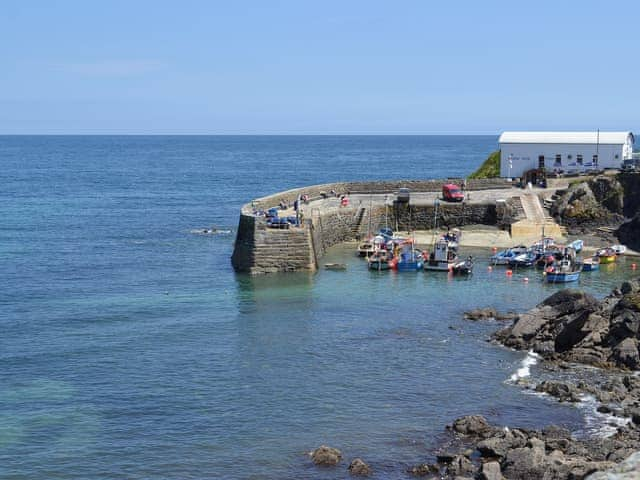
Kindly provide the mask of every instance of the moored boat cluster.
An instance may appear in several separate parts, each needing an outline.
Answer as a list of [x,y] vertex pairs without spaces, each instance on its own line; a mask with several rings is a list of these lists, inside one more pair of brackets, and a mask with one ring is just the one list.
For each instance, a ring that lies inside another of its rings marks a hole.
[[396,236],[390,228],[383,228],[375,235],[366,240],[358,246],[358,254],[366,258],[369,270],[394,270],[400,272],[425,270],[449,272],[456,274],[471,274],[473,269],[473,259],[470,255],[464,260],[460,260],[458,250],[461,233],[457,228],[443,235],[435,237],[431,251],[425,251],[417,248],[414,239]]
[[492,265],[506,265],[512,268],[538,267],[543,269],[545,281],[552,283],[565,283],[579,280],[581,272],[598,270],[600,263],[614,263],[618,256],[625,253],[626,247],[622,245],[616,245],[598,250],[594,255],[584,258],[578,255],[583,251],[584,241],[576,240],[566,245],[557,245],[552,237],[545,237],[528,247],[521,245],[497,252],[489,258]]

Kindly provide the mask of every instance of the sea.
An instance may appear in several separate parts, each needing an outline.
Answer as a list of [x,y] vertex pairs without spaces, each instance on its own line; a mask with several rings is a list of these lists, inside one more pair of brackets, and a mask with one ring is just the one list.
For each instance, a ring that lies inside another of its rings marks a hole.
[[[503,311],[529,309],[562,286],[544,284],[539,272],[523,270],[507,276],[502,268],[487,269],[490,250],[469,251],[479,259],[473,277],[460,279],[433,272],[403,273],[369,272],[350,244],[333,247],[324,260],[349,264],[347,270],[251,277],[233,272],[230,262],[240,206],[254,198],[298,186],[352,180],[464,177],[476,169],[497,144],[497,136],[0,136],[0,479],[348,479],[348,461],[359,456],[372,466],[375,478],[406,478],[407,466],[432,460],[445,435],[444,426],[464,414],[481,414],[498,424],[536,428],[555,422],[583,435],[599,435],[601,425],[586,406],[564,404],[528,393],[518,384],[543,373],[534,356],[496,346],[487,340],[500,323],[465,321],[464,310],[492,305]],[[600,298],[633,273],[630,258],[582,277],[579,286]],[[343,451],[343,464],[332,469],[314,467],[306,453],[324,443]],[[198,233],[215,227],[216,234]]]

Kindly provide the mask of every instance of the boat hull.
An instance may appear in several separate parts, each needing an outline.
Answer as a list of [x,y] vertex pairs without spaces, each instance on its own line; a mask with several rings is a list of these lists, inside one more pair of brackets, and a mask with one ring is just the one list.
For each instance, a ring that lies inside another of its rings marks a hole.
[[447,272],[453,268],[453,262],[431,261],[429,261],[424,264],[424,270],[437,271],[442,271]]
[[421,262],[398,262],[396,265],[396,270],[400,272],[415,271],[421,270],[423,267],[423,263]]
[[599,259],[601,264],[608,264],[613,263],[616,261],[616,257],[615,255],[611,255],[609,256],[600,256]]
[[545,278],[547,283],[566,283],[571,282],[578,281],[580,277],[580,271],[575,272],[569,272],[563,273],[547,272]]
[[368,268],[371,270],[381,271],[384,270],[388,270],[391,268],[388,262],[371,261],[370,263],[369,261]]

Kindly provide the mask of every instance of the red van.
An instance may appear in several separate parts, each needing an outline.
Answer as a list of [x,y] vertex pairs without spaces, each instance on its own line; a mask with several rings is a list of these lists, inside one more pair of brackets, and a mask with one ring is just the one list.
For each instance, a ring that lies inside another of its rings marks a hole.
[[454,184],[445,184],[442,188],[442,196],[445,201],[456,202],[462,202],[464,199],[464,194],[460,188],[460,187]]

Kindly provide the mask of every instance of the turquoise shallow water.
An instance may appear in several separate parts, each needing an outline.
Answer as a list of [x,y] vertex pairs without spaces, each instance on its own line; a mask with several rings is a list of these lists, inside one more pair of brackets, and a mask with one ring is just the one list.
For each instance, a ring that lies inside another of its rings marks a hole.
[[[509,280],[502,270],[480,267],[470,280],[454,279],[435,273],[399,274],[369,272],[348,246],[334,247],[325,260],[349,263],[348,270],[251,278],[234,274],[229,264],[234,235],[194,236],[189,230],[211,226],[235,228],[239,206],[253,197],[296,186],[339,180],[374,178],[412,178],[463,175],[473,170],[496,145],[495,137],[0,137],[0,264],[0,478],[310,478],[347,478],[346,470],[328,471],[312,467],[303,453],[323,442],[340,447],[348,458],[362,456],[371,462],[379,478],[402,478],[404,465],[429,459],[445,424],[461,414],[483,413],[496,422],[533,426],[555,421],[577,430],[585,428],[582,410],[528,395],[506,382],[525,356],[485,342],[497,324],[462,321],[463,310],[492,304],[501,309],[529,308],[560,287],[543,285],[535,275],[518,272]],[[631,272],[628,261],[582,278],[581,286],[601,296]]]

